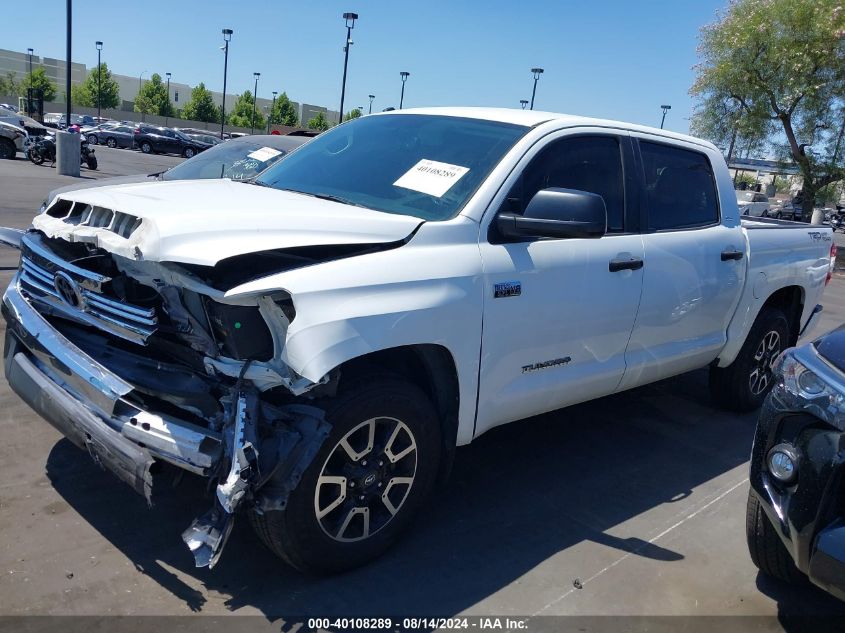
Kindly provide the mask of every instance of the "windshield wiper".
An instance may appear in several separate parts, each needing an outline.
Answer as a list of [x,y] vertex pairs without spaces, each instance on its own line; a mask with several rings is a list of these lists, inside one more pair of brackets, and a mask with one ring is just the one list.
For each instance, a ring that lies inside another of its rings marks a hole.
[[307,192],[289,189],[284,189],[284,190],[324,200],[326,200],[357,207],[366,208],[371,208],[364,205],[336,195],[321,193],[317,193]]

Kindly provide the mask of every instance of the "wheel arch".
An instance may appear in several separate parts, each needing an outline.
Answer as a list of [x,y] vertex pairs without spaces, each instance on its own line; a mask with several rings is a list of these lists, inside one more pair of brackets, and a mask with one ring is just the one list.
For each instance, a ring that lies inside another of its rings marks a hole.
[[414,344],[383,349],[352,358],[344,362],[338,367],[339,373],[338,389],[342,389],[354,379],[359,381],[362,376],[388,373],[398,375],[419,387],[430,398],[436,409],[440,426],[442,450],[438,481],[443,482],[448,476],[453,464],[457,441],[460,399],[458,371],[453,355],[445,346],[437,344]]
[[805,291],[801,286],[795,285],[789,285],[781,288],[770,295],[762,305],[758,311],[758,315],[764,308],[769,307],[778,308],[785,314],[790,327],[790,336],[789,345],[794,346],[797,342],[801,327],[801,317],[803,312],[805,300]]

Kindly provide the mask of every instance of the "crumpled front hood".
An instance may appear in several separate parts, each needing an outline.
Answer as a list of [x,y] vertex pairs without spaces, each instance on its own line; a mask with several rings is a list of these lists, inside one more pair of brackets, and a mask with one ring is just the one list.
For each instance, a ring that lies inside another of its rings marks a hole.
[[[238,255],[265,250],[324,245],[373,244],[396,242],[409,236],[422,222],[419,218],[380,212],[303,195],[229,180],[201,180],[124,184],[63,193],[47,211],[34,219],[33,227],[52,237],[93,243],[115,254],[134,259],[177,262],[211,266],[224,259]],[[64,213],[55,213],[63,199],[76,204],[67,219]],[[87,204],[94,209],[94,216],[86,223]]]

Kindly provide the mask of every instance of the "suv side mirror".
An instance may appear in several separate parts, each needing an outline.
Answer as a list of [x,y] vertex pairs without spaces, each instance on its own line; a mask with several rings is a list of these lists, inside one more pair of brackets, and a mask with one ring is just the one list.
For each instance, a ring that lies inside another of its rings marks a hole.
[[601,238],[607,231],[607,213],[603,198],[599,195],[582,191],[559,188],[547,188],[537,192],[530,201],[523,215],[500,213],[495,220],[499,234],[508,239],[543,238]]

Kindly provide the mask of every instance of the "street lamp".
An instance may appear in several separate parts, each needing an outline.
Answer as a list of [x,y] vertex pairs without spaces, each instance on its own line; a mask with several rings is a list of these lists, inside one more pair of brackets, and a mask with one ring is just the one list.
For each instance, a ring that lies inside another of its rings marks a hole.
[[278,92],[273,90],[272,95],[272,106],[271,106],[267,122],[267,134],[270,134],[270,130],[271,120],[272,119],[275,107],[275,103]]
[[28,96],[27,103],[27,116],[32,116],[33,112],[31,103],[34,92],[32,90],[33,85],[32,80],[32,56],[34,52],[33,48],[28,48],[27,51],[29,58],[29,75],[30,91],[27,96]]
[[544,70],[543,68],[536,67],[531,69],[534,78],[534,82],[531,100],[530,103],[530,110],[533,110],[537,84],[541,74],[543,74]]
[[401,110],[403,106],[405,83],[410,73],[406,71],[401,71],[400,75],[402,83],[402,88],[401,92],[399,109]]
[[167,82],[167,95],[166,112],[166,116],[165,127],[169,126],[168,125],[170,105],[170,90],[169,88],[171,76],[171,72],[166,72]]
[[528,106],[529,101],[525,99],[521,99],[520,102],[521,106],[523,110],[526,109],[527,104]]
[[233,29],[223,29],[222,32],[224,39],[224,78],[222,102],[221,131],[220,136],[222,141],[224,137],[225,115],[225,105],[226,91],[227,75],[228,53],[229,43],[233,33]]
[[251,134],[254,134],[255,126],[255,119],[257,99],[257,88],[258,80],[260,76],[260,72],[254,72],[255,86],[253,96],[253,104],[252,123]]
[[369,102],[369,109],[368,114],[371,114],[372,112],[372,104],[375,97],[375,95],[370,94],[369,96],[368,94]]
[[663,129],[665,120],[667,113],[671,108],[671,105],[661,105],[662,111],[663,111],[660,129]]
[[101,52],[103,45],[103,41],[96,41],[95,46],[98,52],[98,62],[97,85],[97,120],[98,124],[101,123],[101,56]]
[[349,52],[349,46],[353,44],[351,37],[351,31],[354,27],[355,20],[358,19],[358,14],[351,12],[345,12],[342,16],[346,22],[347,33],[345,45],[343,49],[345,54],[344,61],[344,66],[339,116],[339,123],[342,122],[345,96],[345,87],[347,75],[347,71]]

